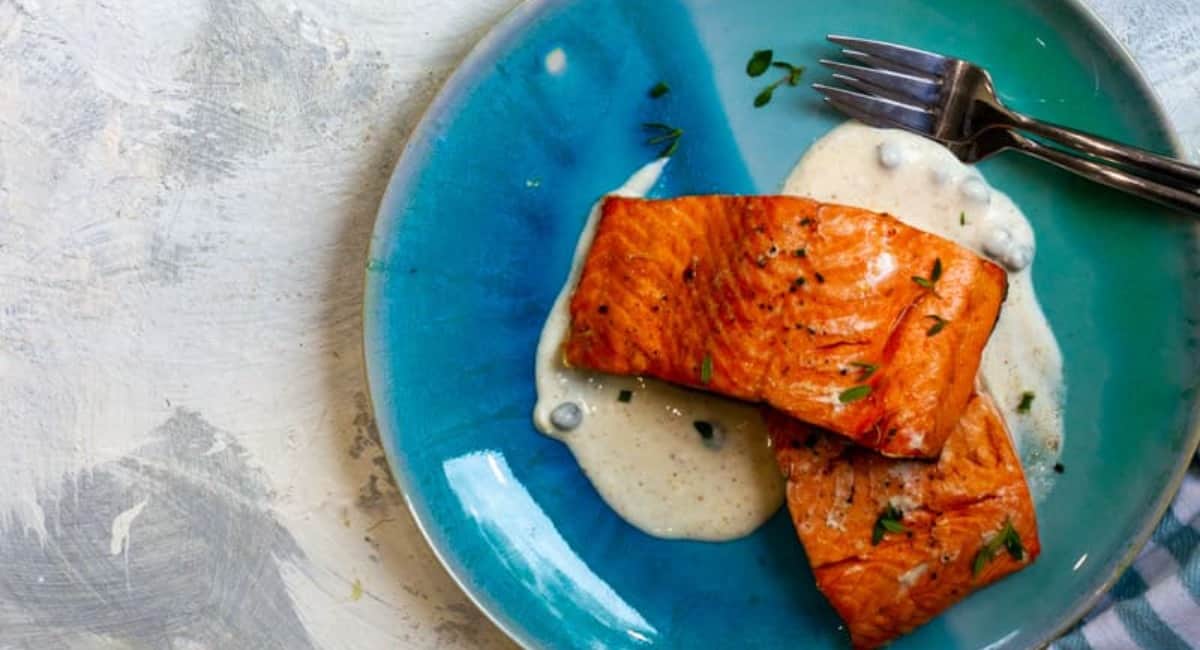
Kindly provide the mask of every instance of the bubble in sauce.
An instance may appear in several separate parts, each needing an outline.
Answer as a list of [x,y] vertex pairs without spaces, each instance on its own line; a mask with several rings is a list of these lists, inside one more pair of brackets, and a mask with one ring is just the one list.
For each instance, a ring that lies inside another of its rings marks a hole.
[[1033,250],[1031,246],[1015,241],[1011,233],[1007,228],[999,227],[993,227],[986,232],[983,239],[984,252],[991,258],[999,262],[1013,272],[1024,269],[1032,262]]
[[985,182],[978,178],[973,177],[969,177],[960,185],[960,190],[964,197],[976,203],[987,205],[990,201],[990,191]]
[[563,431],[568,431],[573,430],[581,424],[583,417],[583,413],[581,407],[574,402],[563,402],[554,408],[550,414],[550,420],[552,425],[557,429]]
[[904,154],[902,149],[896,144],[889,142],[883,142],[878,146],[877,151],[879,162],[884,168],[890,169],[894,169],[900,166],[904,161]]

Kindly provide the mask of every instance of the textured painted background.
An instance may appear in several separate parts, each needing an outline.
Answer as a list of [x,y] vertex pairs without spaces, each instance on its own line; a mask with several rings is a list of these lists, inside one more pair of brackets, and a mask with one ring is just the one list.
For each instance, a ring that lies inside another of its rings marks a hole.
[[[367,403],[360,350],[360,302],[363,254],[387,176],[420,112],[459,59],[514,0],[162,1],[0,0],[0,434],[0,648],[282,648],[509,647],[508,643],[453,585],[425,545],[390,481]],[[1092,0],[1094,6],[1147,71],[1191,148],[1200,140],[1200,7],[1190,0]]]

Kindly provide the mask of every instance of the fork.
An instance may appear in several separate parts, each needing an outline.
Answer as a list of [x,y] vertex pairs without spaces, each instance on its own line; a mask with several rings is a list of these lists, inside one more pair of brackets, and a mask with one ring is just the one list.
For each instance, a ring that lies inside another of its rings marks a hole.
[[[997,97],[989,74],[983,68],[963,60],[880,41],[830,35],[829,40],[844,47],[843,54],[861,65],[822,59],[821,63],[834,71],[834,78],[851,89],[819,84],[812,85],[837,109],[872,126],[898,127],[940,141],[965,163],[974,163],[1006,149],[1018,150],[1095,181],[1186,212],[1200,215],[1200,168],[1173,159],[1076,130],[1031,118],[1005,107]],[[1084,153],[1082,157],[1016,132],[1022,130]]]

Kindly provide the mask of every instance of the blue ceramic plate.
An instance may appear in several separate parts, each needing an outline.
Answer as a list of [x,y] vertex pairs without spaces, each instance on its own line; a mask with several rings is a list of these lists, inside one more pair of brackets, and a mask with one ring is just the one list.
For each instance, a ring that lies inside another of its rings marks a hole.
[[[864,35],[957,54],[991,69],[1007,103],[1033,114],[1157,150],[1177,152],[1156,101],[1126,56],[1085,11],[1070,4],[1025,0],[879,0],[850,3],[810,0],[584,0],[525,3],[474,50],[437,99],[403,155],[380,211],[368,264],[365,343],[374,406],[395,474],[431,544],[456,579],[497,624],[524,645],[544,647],[846,647],[839,620],[815,589],[801,548],[783,512],[750,537],[726,545],[652,539],[623,522],[600,500],[564,446],[532,429],[533,355],[540,327],[561,283],[589,205],[656,155],[639,125],[658,120],[685,128],[685,140],[652,195],[774,192],[808,144],[839,122],[808,88],[782,89],[767,108],[751,107],[762,80],[746,78],[743,67],[751,51],[770,46],[781,58],[810,64],[834,51],[822,39],[827,32]],[[1044,554],[1034,566],[962,602],[896,647],[1027,647],[1046,640],[1076,619],[1129,561],[1165,507],[1198,437],[1191,421],[1192,326],[1198,291],[1190,221],[1012,154],[985,163],[985,175],[1023,207],[1038,232],[1037,289],[1064,350],[1068,388],[1065,475],[1039,509]],[[659,79],[670,83],[671,93],[655,101],[646,92]]]

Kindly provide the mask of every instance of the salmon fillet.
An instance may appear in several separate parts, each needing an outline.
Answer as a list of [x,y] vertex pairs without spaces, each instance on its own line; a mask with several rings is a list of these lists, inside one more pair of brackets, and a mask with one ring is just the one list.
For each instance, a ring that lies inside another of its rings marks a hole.
[[981,354],[1008,289],[1003,269],[950,241],[908,226],[889,215],[795,197],[690,196],[663,201],[608,197],[570,306],[571,324],[564,347],[565,363],[616,374],[650,376],[749,401],[764,402],[792,416],[843,435],[892,457],[935,457],[956,424],[971,393]]
[[817,584],[846,623],[855,647],[876,647],[919,626],[974,591],[1030,564],[1040,552],[1034,509],[1023,473],[1000,414],[989,398],[975,393],[937,461],[889,459],[769,409],[766,417],[781,470],[787,478],[787,502],[790,513],[814,572]]

